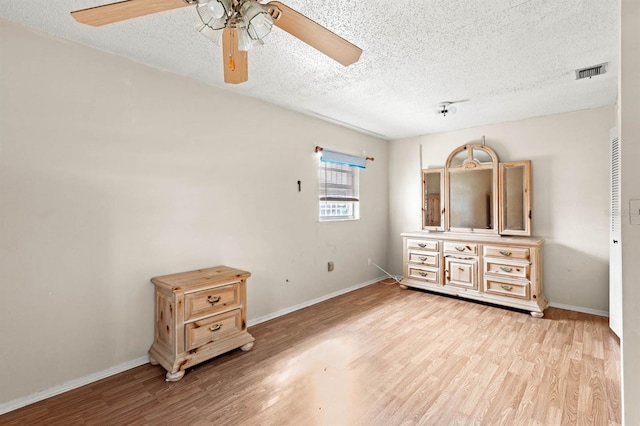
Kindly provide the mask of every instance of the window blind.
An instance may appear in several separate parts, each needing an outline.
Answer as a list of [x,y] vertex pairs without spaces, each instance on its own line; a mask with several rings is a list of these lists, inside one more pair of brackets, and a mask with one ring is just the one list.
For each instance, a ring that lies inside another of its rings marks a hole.
[[351,166],[329,162],[325,162],[319,169],[320,192],[319,196],[321,201],[328,201],[341,202],[350,201],[355,202],[359,201],[359,186],[357,169]]

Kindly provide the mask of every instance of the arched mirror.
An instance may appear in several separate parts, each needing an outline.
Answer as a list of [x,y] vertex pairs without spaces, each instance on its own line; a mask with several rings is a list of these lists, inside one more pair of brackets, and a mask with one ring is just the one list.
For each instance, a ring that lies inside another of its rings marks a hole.
[[460,147],[453,151],[447,159],[445,171],[445,197],[446,201],[445,210],[445,219],[448,231],[459,232],[486,233],[498,233],[499,229],[498,222],[498,157],[492,149],[485,145],[469,144]]

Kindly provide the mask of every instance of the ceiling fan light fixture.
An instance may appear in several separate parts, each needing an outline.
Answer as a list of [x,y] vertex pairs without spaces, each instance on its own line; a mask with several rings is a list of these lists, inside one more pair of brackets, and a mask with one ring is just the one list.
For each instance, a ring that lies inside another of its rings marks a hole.
[[246,0],[240,4],[239,12],[247,25],[247,32],[252,39],[257,40],[261,40],[270,33],[273,25],[273,20],[270,14],[265,11],[255,0]]
[[223,29],[227,24],[231,9],[231,0],[198,0],[198,4],[196,8],[198,14],[203,24],[209,27],[213,30]]
[[251,37],[248,31],[248,27],[246,22],[243,18],[237,19],[236,26],[238,37],[238,50],[243,51],[249,51],[254,47],[263,45],[265,43],[260,39],[255,39]]
[[213,29],[207,25],[200,22],[196,24],[196,31],[197,31],[219,46],[221,46],[221,42],[223,30],[224,26],[222,29]]

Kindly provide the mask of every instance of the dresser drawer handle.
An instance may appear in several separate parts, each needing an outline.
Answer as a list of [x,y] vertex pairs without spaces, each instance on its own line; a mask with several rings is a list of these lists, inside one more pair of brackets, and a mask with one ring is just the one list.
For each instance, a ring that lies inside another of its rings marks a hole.
[[215,324],[207,329],[212,332],[215,332],[221,329],[222,325],[223,324],[217,323],[219,324]]
[[419,272],[419,275],[423,276],[421,277],[425,277],[429,274],[426,272]]
[[502,250],[501,250],[498,252],[504,256],[510,256],[512,253],[513,252]]
[[502,288],[507,291],[511,291],[513,288],[512,286],[506,285],[501,285]]
[[424,243],[418,243],[417,245],[422,248],[425,248],[427,245]]
[[207,298],[207,302],[213,305],[220,301],[221,299],[221,297],[219,296],[210,296]]
[[455,246],[455,248],[456,250],[461,252],[465,250],[465,247],[464,246],[460,247],[462,246]]
[[425,261],[429,258],[426,256],[418,256],[420,260],[424,262]]
[[514,269],[510,267],[500,267],[501,270],[505,272],[510,272]]

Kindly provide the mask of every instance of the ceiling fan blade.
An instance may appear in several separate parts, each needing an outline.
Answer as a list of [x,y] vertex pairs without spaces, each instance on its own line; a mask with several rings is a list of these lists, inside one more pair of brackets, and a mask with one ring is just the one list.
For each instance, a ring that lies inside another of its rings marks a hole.
[[188,6],[192,6],[192,4],[187,3],[183,0],[129,0],[116,3],[109,4],[71,12],[72,17],[78,22],[96,27],[156,13]]
[[328,56],[345,66],[355,63],[360,57],[363,50],[298,12],[277,1],[272,1],[261,6],[271,14],[275,25]]
[[224,81],[231,84],[238,84],[248,81],[248,56],[246,51],[240,51],[238,48],[238,33],[236,28],[228,26],[223,31],[222,37],[223,55]]

